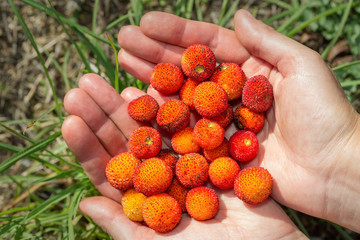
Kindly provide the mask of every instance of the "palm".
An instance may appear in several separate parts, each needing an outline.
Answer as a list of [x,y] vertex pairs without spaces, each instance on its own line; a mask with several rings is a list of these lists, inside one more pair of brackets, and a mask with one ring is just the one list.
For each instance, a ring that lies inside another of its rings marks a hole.
[[[276,42],[280,37],[267,30],[269,36],[247,39],[228,30],[204,23],[190,22],[168,15],[152,14],[143,20],[140,28],[134,27],[123,28],[119,35],[119,43],[123,48],[119,54],[119,62],[124,69],[136,77],[147,83],[153,67],[157,62],[170,62],[178,64],[184,48],[193,43],[201,43],[209,45],[214,51],[219,62],[235,62],[241,64],[247,76],[262,74],[268,77],[274,87],[275,103],[268,113],[265,127],[258,135],[261,145],[260,151],[257,158],[248,164],[265,166],[271,173],[275,181],[273,197],[282,203],[308,213],[321,215],[321,209],[311,209],[311,206],[323,206],[325,193],[316,188],[316,182],[320,181],[319,172],[324,175],[330,174],[331,161],[325,164],[321,160],[324,155],[331,153],[331,147],[337,143],[334,137],[338,131],[347,131],[340,126],[346,126],[346,109],[336,108],[336,104],[343,96],[339,96],[335,81],[329,85],[327,91],[321,91],[322,81],[333,78],[328,71],[321,66],[307,66],[306,59],[295,59],[285,53],[282,58],[272,55],[270,50],[277,51],[282,47]],[[70,148],[79,159],[92,182],[106,198],[102,197],[86,199],[81,207],[101,226],[114,236],[121,236],[113,227],[122,228],[126,237],[133,238],[145,233],[155,239],[166,236],[157,234],[148,228],[132,222],[125,218],[118,203],[122,194],[110,186],[105,177],[104,171],[106,163],[113,155],[127,150],[127,138],[139,125],[126,114],[128,102],[140,95],[144,94],[139,89],[128,88],[119,95],[98,75],[86,75],[80,80],[79,88],[68,93],[65,100],[66,110],[72,115],[63,124],[63,135]],[[219,214],[211,221],[199,222],[184,216],[180,224],[170,235],[174,238],[193,238],[200,234],[199,238],[204,239],[204,232],[211,238],[230,236],[240,236],[263,239],[267,236],[276,239],[297,231],[278,205],[271,200],[254,207],[246,206],[230,192],[220,194],[221,204]],[[343,117],[337,121],[337,125],[332,127],[333,131],[321,132],[322,126],[332,124],[336,113]],[[338,112],[327,112],[320,106],[326,106],[322,99],[328,99]],[[151,88],[148,93],[156,98],[160,104],[167,99]],[[306,69],[317,68],[319,75],[307,76]],[[266,45],[262,50],[258,47],[265,41],[274,42],[274,49]],[[236,130],[232,127],[227,130],[227,137]],[[268,56],[266,62],[257,56]],[[259,232],[259,225],[266,226]],[[289,45],[297,47],[292,41]],[[118,220],[109,222],[108,218]],[[314,191],[318,195],[312,198]],[[330,98],[328,94],[334,93]]]
[[[218,62],[235,62],[240,64],[248,77],[260,74],[267,76],[274,87],[274,93],[275,99],[274,106],[268,113],[266,126],[258,136],[262,146],[258,156],[255,161],[251,161],[248,165],[260,165],[269,169],[276,182],[273,195],[275,199],[286,205],[316,216],[322,216],[325,207],[327,181],[340,152],[336,152],[341,137],[350,135],[353,124],[349,124],[353,120],[350,116],[353,110],[343,94],[337,81],[322,61],[318,54],[296,42],[277,33],[265,25],[255,22],[235,20],[235,32],[205,23],[194,22],[188,21],[162,14],[152,14],[149,18],[145,17],[142,22],[140,28],[128,27],[121,30],[119,34],[119,43],[125,49],[120,52],[119,62],[128,71],[145,82],[148,82],[151,70],[155,63],[162,62],[170,62],[179,64],[182,53],[187,46],[194,43],[202,43],[211,47],[216,55]],[[231,135],[235,129],[228,129],[227,136]],[[244,13],[240,13],[238,19],[245,18]],[[139,49],[139,42],[143,47]],[[141,50],[147,48],[146,52]],[[152,90],[149,94],[154,94]]]

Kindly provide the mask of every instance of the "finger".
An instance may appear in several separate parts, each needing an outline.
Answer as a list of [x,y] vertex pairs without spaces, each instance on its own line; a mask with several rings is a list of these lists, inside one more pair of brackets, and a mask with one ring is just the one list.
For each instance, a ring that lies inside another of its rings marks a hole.
[[155,66],[155,64],[135,56],[129,53],[123,49],[119,50],[118,59],[119,64],[123,69],[134,77],[138,79],[147,84],[150,84],[150,77]]
[[120,46],[128,52],[143,59],[153,63],[166,62],[175,64],[179,65],[182,53],[185,48],[158,41],[148,37],[141,31],[139,27],[130,25],[124,27],[119,31],[118,38],[118,42]]
[[250,13],[244,10],[239,10],[235,15],[234,19],[235,33],[240,42],[247,50],[250,54],[265,61],[278,68],[280,72],[286,75],[293,74],[294,70],[301,69],[298,65],[301,62],[308,62],[301,56],[306,56],[306,53],[312,53],[309,55],[314,55],[313,51],[292,39],[281,34],[260,21],[255,19]]
[[67,112],[71,115],[75,115],[83,119],[83,120],[89,127],[97,137],[98,139],[111,156],[113,156],[121,152],[126,151],[126,138],[117,127],[112,120],[108,118],[104,112],[101,109],[94,101],[84,90],[77,88],[78,89],[73,89],[66,94],[64,101],[65,108]]
[[[208,45],[213,50],[218,62],[234,62],[240,64],[249,58],[249,54],[245,48],[240,44],[234,32],[230,30],[220,27],[214,24],[189,20],[166,13],[160,12],[150,12],[143,16],[140,23],[140,30],[147,36],[158,41],[185,48],[192,44],[197,43]],[[155,52],[159,52],[159,50],[152,50]]]
[[74,154],[79,161],[91,181],[94,185],[103,195],[118,201],[121,199],[121,193],[110,185],[106,178],[105,172],[106,164],[111,157],[103,146],[93,132],[81,118],[77,116],[70,116],[63,121],[62,130],[62,135],[69,148]]
[[82,76],[79,82],[79,87],[86,92],[107,116],[111,119],[126,138],[128,138],[132,132],[143,124],[132,119],[128,114],[128,103],[122,98],[120,94],[103,79],[99,75],[93,74],[87,74]]
[[[96,197],[86,198],[80,202],[79,207],[81,212],[92,219],[95,223],[116,240],[117,239],[135,239],[135,234],[137,230],[144,228],[144,234],[147,229],[139,223],[134,222],[128,219],[125,215],[120,204],[110,199],[105,197],[98,196]],[[142,236],[148,236],[147,234]]]

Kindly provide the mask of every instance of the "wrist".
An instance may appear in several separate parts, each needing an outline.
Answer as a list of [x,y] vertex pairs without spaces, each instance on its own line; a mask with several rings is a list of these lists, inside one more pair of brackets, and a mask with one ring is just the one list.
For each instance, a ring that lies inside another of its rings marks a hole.
[[329,176],[325,201],[325,205],[324,218],[357,232],[360,232],[360,169],[359,171],[360,163],[360,119],[359,114],[355,113],[354,120],[354,124],[347,137],[343,137],[343,147],[339,147],[341,150],[337,157],[338,158],[337,163]]

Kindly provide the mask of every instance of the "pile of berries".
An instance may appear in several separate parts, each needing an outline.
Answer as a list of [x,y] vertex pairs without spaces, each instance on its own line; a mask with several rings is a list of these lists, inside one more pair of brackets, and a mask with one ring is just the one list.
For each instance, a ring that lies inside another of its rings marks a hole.
[[[158,232],[168,232],[175,228],[181,219],[182,213],[187,213],[193,218],[200,221],[211,219],[218,213],[219,201],[216,189],[234,189],[235,195],[247,204],[256,204],[262,202],[270,195],[272,187],[272,178],[269,172],[261,167],[251,167],[241,170],[238,162],[249,162],[257,156],[259,145],[256,134],[264,127],[265,113],[271,106],[273,101],[273,87],[265,76],[259,75],[247,79],[240,66],[234,63],[223,63],[217,66],[215,56],[209,47],[199,44],[195,44],[188,47],[182,55],[181,67],[168,63],[160,63],[156,65],[151,76],[150,83],[158,92],[167,95],[178,94],[180,99],[171,99],[160,106],[154,98],[149,95],[145,95],[131,101],[128,106],[128,113],[135,120],[145,122],[156,120],[159,130],[148,125],[140,127],[131,134],[128,143],[130,151],[113,157],[108,163],[106,169],[106,176],[112,186],[125,192],[122,199],[123,212],[133,221],[145,222],[146,225]],[[167,132],[171,137],[171,149],[162,148],[163,143],[160,132]],[[238,129],[229,139],[225,138],[225,130],[233,122]],[[198,116],[194,127],[189,126],[191,112]],[[241,105],[236,107],[232,106],[241,99]]]

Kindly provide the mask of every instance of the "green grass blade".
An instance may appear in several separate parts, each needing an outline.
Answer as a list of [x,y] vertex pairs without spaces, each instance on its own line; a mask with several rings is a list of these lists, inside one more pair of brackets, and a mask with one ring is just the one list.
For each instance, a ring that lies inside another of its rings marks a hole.
[[89,183],[89,180],[85,180],[77,183],[64,190],[52,197],[46,200],[39,205],[30,212],[30,214],[25,217],[23,221],[27,222],[35,218],[40,214],[44,212],[50,208],[56,203],[62,200],[71,194],[78,190],[80,190],[88,187]]
[[96,28],[97,16],[99,5],[99,0],[95,0],[92,13],[92,33],[93,31],[96,35]]
[[86,189],[83,189],[75,192],[73,197],[72,198],[71,203],[69,207],[67,220],[68,226],[69,239],[72,240],[76,239],[75,237],[73,223],[73,219],[76,215],[79,203],[83,196]]
[[89,40],[83,33],[76,29],[73,29],[75,32],[81,39],[89,48],[94,54],[100,62],[104,67],[106,72],[106,74],[113,83],[114,75],[114,70],[112,64],[109,59],[107,59],[103,50],[100,46],[97,47],[90,42]]
[[360,85],[360,80],[353,80],[349,81],[345,81],[340,83],[342,87],[345,87],[356,86]]
[[130,0],[132,12],[133,25],[139,25],[140,23],[141,18],[144,14],[144,9],[143,2],[139,0]]
[[111,29],[128,20],[129,20],[129,14],[128,14],[121,16],[109,24],[103,29],[102,28],[101,34]]
[[238,9],[238,5],[240,1],[241,0],[237,0],[233,2],[233,3],[225,15],[223,19],[222,26],[225,26],[234,15],[237,9]]
[[222,2],[221,12],[220,15],[217,25],[221,26],[222,20],[226,12],[227,6],[229,2],[229,0],[226,0]]
[[280,7],[284,8],[285,9],[289,9],[293,8],[291,5],[283,1],[275,0],[266,0],[266,2],[277,5]]
[[340,70],[345,68],[348,67],[355,65],[360,64],[360,60],[356,60],[356,61],[344,63],[337,66],[331,69],[334,71]]
[[203,21],[203,16],[201,6],[200,4],[201,0],[195,0],[195,9],[198,22],[199,21]]
[[298,0],[291,0],[291,3],[294,8],[298,8],[300,5]]
[[322,18],[330,15],[335,13],[340,10],[342,10],[347,7],[347,4],[342,4],[340,5],[335,7],[316,16],[311,19],[310,19],[303,23],[299,26],[295,28],[286,35],[290,37],[291,37],[308,26],[312,23]]
[[[51,79],[46,66],[45,67],[45,62],[37,46],[37,44],[30,31],[28,27],[14,3],[13,0],[9,0],[9,3],[14,13],[18,19],[21,26],[35,51],[42,66],[47,79],[49,84],[52,91],[53,97],[54,100],[56,105],[59,104],[58,98],[53,84],[52,79]],[[56,109],[56,112],[58,117],[61,122],[63,118],[62,112],[59,110],[61,109]]]
[[58,179],[64,179],[68,177],[68,178],[72,178],[78,170],[62,170],[60,173],[50,177],[45,177],[38,179],[30,184],[36,184],[42,182],[47,182]]
[[353,238],[345,231],[344,230],[342,227],[334,223],[331,223],[334,228],[341,234],[344,240],[353,240]]
[[[40,158],[33,155],[33,154],[29,154],[31,155],[25,156],[31,160],[36,161],[55,171],[61,171],[61,168],[58,166]],[[0,149],[4,149],[2,150],[13,152],[13,153],[18,154],[23,151],[25,150],[21,148],[3,143],[0,142]],[[11,163],[10,167],[12,165]],[[0,167],[2,166],[1,164]]]
[[265,20],[263,22],[268,25],[277,20],[281,19],[285,17],[293,14],[296,10],[297,9],[288,9],[290,10],[286,10]]
[[23,158],[27,157],[33,153],[39,151],[43,150],[43,149],[54,141],[57,137],[61,136],[61,132],[59,131],[35,144],[32,145],[26,148],[22,151],[17,153],[1,164],[0,165],[0,173],[4,172],[6,170],[18,161]]
[[185,18],[190,19],[191,19],[191,17],[194,5],[194,0],[188,0],[187,2],[186,9]]
[[287,208],[288,211],[293,218],[296,224],[303,233],[309,238],[310,236],[305,227],[297,215],[296,211],[290,208]]
[[343,31],[345,24],[349,16],[353,1],[354,0],[349,0],[349,1],[346,8],[339,25],[337,26],[338,30],[336,31],[335,35],[324,51],[321,55],[324,60],[328,55],[331,49],[335,44]]
[[[94,38],[104,43],[108,44],[108,43],[107,39],[103,38],[100,36],[94,33],[86,27],[82,26],[63,16],[55,10],[53,10],[47,7],[39,2],[32,0],[21,0],[22,2],[43,12],[50,16],[54,17],[55,19],[56,15],[58,15],[62,22],[66,23],[69,26],[76,29],[81,32]],[[120,50],[120,46],[117,44],[114,45]]]
[[123,86],[121,86],[121,90],[120,89],[119,72],[119,67],[117,51],[110,36],[107,33],[107,36],[112,47],[114,52],[115,58],[116,67],[114,77],[114,87],[117,92],[120,93],[120,91],[125,87]]
[[79,55],[82,60],[82,61],[85,65],[87,72],[91,72],[91,69],[90,64],[88,60],[85,56],[77,43],[78,42],[75,42],[71,35],[68,31],[64,24],[64,23],[57,12],[53,7],[50,1],[48,0],[49,3],[51,7],[51,9],[54,13],[55,17],[58,21],[64,30],[66,34],[71,42],[75,47]]
[[297,9],[291,17],[276,29],[277,31],[282,33],[286,35],[285,30],[292,24],[300,18],[305,10],[309,5],[310,4],[304,4],[298,9]]

